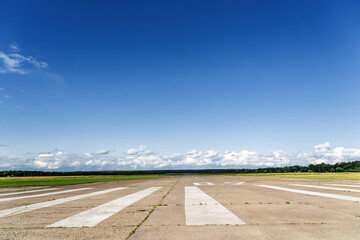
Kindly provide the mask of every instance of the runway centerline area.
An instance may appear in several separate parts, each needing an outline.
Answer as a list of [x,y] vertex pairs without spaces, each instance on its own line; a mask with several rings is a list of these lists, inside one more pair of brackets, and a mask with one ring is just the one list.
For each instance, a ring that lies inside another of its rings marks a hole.
[[196,186],[205,186],[207,185],[212,186],[216,184],[209,182],[208,182],[194,182],[193,184]]
[[205,225],[209,224],[222,225],[239,225],[246,224],[242,220],[232,213],[222,205],[214,199],[209,196],[197,187],[185,187],[185,201],[186,223],[188,225]]

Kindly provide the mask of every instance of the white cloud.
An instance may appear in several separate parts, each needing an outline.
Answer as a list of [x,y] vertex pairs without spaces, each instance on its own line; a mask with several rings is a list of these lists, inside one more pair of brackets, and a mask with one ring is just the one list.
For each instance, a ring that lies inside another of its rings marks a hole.
[[19,52],[21,49],[19,45],[14,42],[12,43],[11,43],[9,47],[10,51],[15,52]]
[[57,169],[61,167],[64,159],[63,158],[64,154],[62,151],[54,150],[53,152],[43,153],[38,154],[32,162],[33,166],[36,168],[55,169]]
[[82,154],[74,153],[69,153],[59,150],[55,150],[50,152],[40,153],[35,156],[0,156],[0,169],[31,169],[72,171],[79,170],[120,170],[143,169],[188,169],[211,168],[237,168],[260,167],[273,167],[299,164],[306,165],[309,163],[333,163],[347,161],[360,160],[360,149],[339,147],[332,148],[329,142],[315,146],[313,151],[296,155],[287,153],[281,150],[273,151],[269,153],[265,154],[247,150],[235,151],[225,151],[221,152],[213,150],[202,151],[192,150],[186,153],[177,153],[170,155],[155,154],[154,152],[149,150],[145,151],[146,147],[142,145],[137,148],[130,149],[120,156],[109,155],[109,150],[100,150],[91,154],[87,153]]
[[9,46],[10,50],[14,53],[9,53],[7,54],[1,51],[0,52],[0,73],[11,73],[28,74],[30,73],[32,69],[44,69],[48,68],[48,64],[45,62],[36,60],[33,56],[26,56],[22,55],[19,53],[20,49],[20,47],[14,43]]
[[71,162],[70,167],[76,167],[81,165],[81,162],[80,161],[76,161],[72,163]]
[[95,155],[104,155],[109,154],[110,150],[109,150],[101,149],[103,150],[99,150],[93,153]]
[[135,155],[143,152],[146,148],[145,146],[141,145],[137,148],[128,149],[125,153],[125,154],[130,155]]
[[342,162],[360,160],[360,149],[339,147],[333,148],[329,142],[328,142],[314,146],[314,151],[312,152],[299,154],[299,158],[303,158],[307,160],[308,163],[313,164],[325,163],[332,164],[340,162]]
[[151,151],[145,151],[146,147],[142,145],[140,147],[127,150],[124,155],[116,157],[105,154],[108,150],[101,150],[96,154],[73,154],[55,150],[51,152],[41,153],[31,159],[29,159],[21,165],[38,169],[51,170],[59,169],[78,170],[94,170],[107,169],[111,170],[132,169],[159,169],[164,168],[168,169],[177,168],[226,168],[252,166],[279,166],[289,162],[288,156],[285,153],[278,151],[265,155],[245,150],[238,152],[233,151],[217,152],[213,150],[203,151],[192,150],[184,154],[177,153],[167,156],[165,155],[155,154]]
[[146,150],[148,151],[144,151],[145,156],[146,155],[150,155],[155,154],[155,152],[151,150]]

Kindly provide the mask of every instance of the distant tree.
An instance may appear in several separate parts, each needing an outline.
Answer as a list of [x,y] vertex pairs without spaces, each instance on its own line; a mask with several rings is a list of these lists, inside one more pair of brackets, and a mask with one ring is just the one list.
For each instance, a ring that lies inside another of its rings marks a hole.
[[352,164],[350,162],[348,165],[347,163],[344,167],[343,166],[344,170],[348,170],[353,168]]
[[336,170],[336,172],[344,172],[344,169],[340,167],[337,167]]

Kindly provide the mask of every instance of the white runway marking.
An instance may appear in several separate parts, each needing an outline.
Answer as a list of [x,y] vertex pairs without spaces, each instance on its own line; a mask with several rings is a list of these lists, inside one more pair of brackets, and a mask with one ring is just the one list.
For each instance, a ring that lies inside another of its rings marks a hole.
[[161,187],[152,187],[123,197],[122,197],[99,206],[80,213],[57,222],[46,227],[92,227],[96,225],[102,221],[106,219],[125,208],[144,198],[157,190],[161,189]]
[[238,183],[230,182],[225,182],[223,183],[228,184],[239,185],[244,183],[246,182],[236,182]]
[[360,192],[360,190],[351,189],[341,188],[337,188],[329,187],[321,186],[309,185],[295,184],[291,184],[291,185],[303,187],[315,188],[322,189],[334,190],[343,191],[356,192]]
[[19,197],[15,197],[0,199],[0,202],[10,201],[14,200],[30,198],[46,196],[59,194],[72,192],[86,190],[93,189],[91,188],[81,188],[77,189],[73,189],[60,191],[54,192],[46,193],[31,195],[23,196]]
[[244,182],[237,182],[239,183],[235,183],[234,185],[238,185],[246,183]]
[[115,191],[125,189],[128,187],[117,187],[119,188],[114,188],[90,193],[84,194],[79,195],[70,197],[62,198],[50,201],[43,202],[22,206],[3,210],[0,210],[0,218],[1,218],[27,212],[56,205],[88,197],[90,197]]
[[339,184],[325,184],[327,185],[340,186],[351,187],[355,187],[360,188],[360,185],[353,185]]
[[197,186],[202,185],[216,185],[210,182],[194,182],[193,184]]
[[205,225],[209,224],[222,225],[239,225],[246,224],[242,220],[235,215],[214,199],[202,191],[197,187],[185,187],[185,205],[186,221],[186,225]]
[[13,195],[24,194],[37,192],[46,191],[58,190],[60,188],[49,188],[45,189],[33,190],[26,191],[16,192],[6,193],[0,194],[1,198],[3,196]]
[[300,190],[288,188],[274,186],[264,185],[256,185],[258,186],[273,189],[291,192],[303,194],[307,195],[311,195],[325,197],[338,199],[352,201],[358,202],[360,199],[359,197],[354,197],[341,195],[333,194],[322,193],[309,191]]

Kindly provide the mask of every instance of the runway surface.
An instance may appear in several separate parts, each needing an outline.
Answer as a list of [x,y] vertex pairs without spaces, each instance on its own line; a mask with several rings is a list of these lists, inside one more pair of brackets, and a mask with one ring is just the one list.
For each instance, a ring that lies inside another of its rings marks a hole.
[[185,175],[161,178],[63,186],[26,191],[20,188],[10,192],[2,191],[0,195],[0,239],[360,239],[360,204],[359,181],[341,180],[290,179],[254,177]]

